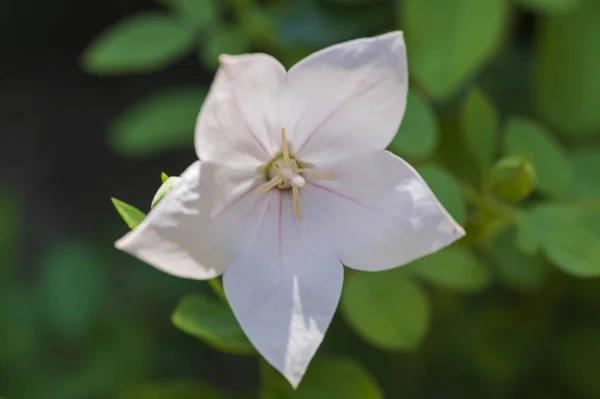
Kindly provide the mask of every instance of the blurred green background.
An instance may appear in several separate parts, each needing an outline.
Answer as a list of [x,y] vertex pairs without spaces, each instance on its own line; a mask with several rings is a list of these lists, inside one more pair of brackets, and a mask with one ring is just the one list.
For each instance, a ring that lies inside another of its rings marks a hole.
[[[0,398],[15,399],[368,398],[600,398],[600,37],[600,0],[105,0],[97,3],[72,0],[0,0]],[[455,245],[403,268],[377,274],[348,272],[339,310],[300,389],[294,393],[249,347],[227,307],[206,283],[176,279],[115,250],[112,243],[127,230],[110,201],[113,195],[147,212],[163,171],[176,176],[195,159],[192,142],[194,121],[213,76],[219,53],[269,52],[288,66],[328,44],[399,29],[405,31],[412,86],[405,120],[389,149],[413,163],[469,235]]]

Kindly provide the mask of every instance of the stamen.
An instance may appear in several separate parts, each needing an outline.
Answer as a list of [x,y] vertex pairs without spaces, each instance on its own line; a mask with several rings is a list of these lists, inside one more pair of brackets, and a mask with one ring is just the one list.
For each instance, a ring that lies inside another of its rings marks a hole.
[[302,216],[300,208],[299,195],[299,190],[297,186],[292,186],[292,191],[294,207],[295,209],[296,215],[298,219],[302,219]]
[[268,191],[275,187],[283,182],[282,178],[280,174],[278,174],[268,182],[260,186],[257,191],[259,193],[263,193]]
[[304,173],[328,179],[332,179],[336,177],[335,174],[323,172],[317,170],[305,168],[299,169],[299,173]]
[[289,150],[286,136],[285,129],[286,128],[282,127],[281,135],[282,143],[282,150],[284,162],[287,166],[290,162]]

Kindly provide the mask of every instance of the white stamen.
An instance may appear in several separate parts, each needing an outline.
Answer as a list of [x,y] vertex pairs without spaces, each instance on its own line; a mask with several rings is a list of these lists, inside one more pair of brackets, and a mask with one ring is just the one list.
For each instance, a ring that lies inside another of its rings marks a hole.
[[301,176],[293,172],[292,168],[288,167],[284,167],[280,169],[280,174],[284,177],[287,182],[293,186],[300,188],[304,187],[305,183],[306,183],[305,179]]

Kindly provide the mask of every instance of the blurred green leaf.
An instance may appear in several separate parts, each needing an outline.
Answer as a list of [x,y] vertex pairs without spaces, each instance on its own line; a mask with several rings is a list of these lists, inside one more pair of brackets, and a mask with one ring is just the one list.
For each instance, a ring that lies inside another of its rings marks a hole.
[[507,154],[530,157],[537,177],[539,190],[548,195],[560,195],[568,189],[571,182],[572,174],[571,166],[561,146],[544,127],[531,120],[520,117],[513,117],[507,123],[504,139],[504,146]]
[[216,70],[219,64],[219,56],[222,54],[236,55],[249,52],[251,44],[250,39],[242,29],[234,26],[223,26],[211,33],[206,39],[204,46],[202,47],[200,56],[204,65],[211,69]]
[[500,43],[506,27],[508,13],[507,2],[500,0],[456,0],[452,1],[442,0],[404,0],[399,3],[399,16],[410,53],[408,59],[411,72],[418,82],[435,99],[445,99],[455,94],[466,81],[493,57]]
[[427,331],[429,325],[430,315],[428,300],[420,286],[409,279],[401,269],[396,269],[385,272],[373,273],[363,272],[351,275],[345,285],[341,301],[341,309],[345,318],[357,333],[370,343],[383,349],[394,350],[417,348]]
[[596,326],[578,326],[565,332],[553,342],[552,349],[554,349],[553,360],[554,369],[558,378],[580,397],[585,398],[596,398],[600,397],[600,379],[597,378],[600,373],[600,329]]
[[140,72],[148,72],[160,69],[182,57],[193,48],[195,34],[192,30],[179,26],[175,20],[165,14],[154,12],[147,12],[130,17],[119,22],[96,37],[83,54],[83,66],[89,72],[97,74],[116,74]]
[[558,267],[565,272],[580,277],[589,277],[600,276],[600,238],[583,226],[578,222],[579,210],[549,205],[543,205],[517,214],[517,226],[521,230],[544,250],[549,259]]
[[338,358],[323,359],[317,358],[312,362],[307,371],[297,390],[293,390],[289,384],[280,374],[264,361],[261,361],[261,373],[263,377],[262,391],[260,397],[262,399],[381,399],[383,396],[375,380],[363,366],[353,360]]
[[175,176],[171,176],[165,180],[157,191],[154,196],[151,204],[151,208],[154,208],[164,197],[182,178]]
[[89,328],[90,324],[102,309],[106,302],[108,290],[108,284],[106,271],[101,252],[87,243],[71,239],[65,239],[47,248],[42,257],[40,263],[41,275],[39,281],[39,293],[41,301],[54,328],[70,337],[81,335]]
[[111,198],[112,203],[123,220],[131,230],[135,228],[142,222],[146,215],[143,212],[129,204],[126,203],[115,198]]
[[533,167],[527,156],[517,156],[505,157],[498,161],[490,171],[490,186],[493,193],[503,200],[512,201],[519,201],[525,199],[535,190],[537,183],[537,176]]
[[522,5],[524,7],[538,12],[551,14],[558,13],[562,13],[569,12],[575,10],[579,6],[580,6],[583,0],[513,0],[518,4]]
[[511,228],[504,231],[494,238],[492,244],[492,255],[496,269],[503,282],[509,286],[521,291],[526,292],[534,290],[540,287],[548,275],[548,270],[544,261],[539,255],[530,255],[523,252],[517,247],[515,235],[515,229]]
[[118,396],[118,399],[223,399],[227,396],[222,395],[219,390],[205,383],[186,381],[170,381],[172,382],[151,383],[133,386]]
[[493,105],[482,90],[476,88],[470,92],[462,106],[460,114],[461,133],[462,133],[466,147],[470,151],[471,155],[479,164],[481,168],[485,170],[490,166],[494,159],[494,154],[496,147],[496,142],[499,125],[499,117]]
[[489,272],[485,265],[481,263],[471,251],[465,248],[459,247],[450,247],[411,262],[407,267],[411,273],[429,282],[440,285],[466,291],[479,291],[487,287],[491,281],[491,277]]
[[392,152],[401,156],[407,156],[413,158],[428,158],[433,152],[438,140],[438,127],[435,113],[426,101],[413,92],[409,92],[407,100],[407,106],[405,115],[396,135],[390,144],[388,148]]
[[279,23],[277,35],[284,46],[300,46],[314,49],[325,46],[367,35],[371,32],[381,30],[381,26],[389,26],[392,21],[392,17],[385,2],[378,1],[364,2],[347,7],[343,7],[320,0],[294,1],[278,2],[271,10],[272,14],[271,18]]
[[183,298],[175,310],[172,316],[172,321],[178,328],[187,333],[195,336],[203,340],[208,344],[216,348],[226,352],[244,354],[254,353],[254,349],[251,343],[249,342],[235,318],[230,308],[223,302],[207,296],[199,294],[193,294]]
[[464,196],[459,185],[452,175],[439,167],[432,165],[421,167],[417,170],[430,187],[441,203],[460,225],[466,221],[466,204]]
[[129,157],[145,157],[154,155],[162,151],[183,148],[193,148],[193,137],[196,118],[207,92],[203,87],[187,87],[170,89],[153,95],[144,99],[125,111],[115,123],[109,129],[108,141],[111,148],[119,154]]
[[600,145],[596,144],[574,150],[567,155],[574,172],[570,188],[565,193],[565,197],[576,199],[596,199],[600,200],[600,181],[599,174],[600,168]]
[[538,114],[554,127],[567,134],[577,137],[589,136],[599,132],[600,124],[600,114],[597,107],[600,102],[600,57],[598,57],[598,43],[600,43],[600,1],[586,1],[574,12],[548,17],[541,20],[537,37],[537,49],[534,69],[531,75],[533,79],[533,104]]
[[183,19],[192,23],[194,27],[203,27],[218,19],[218,0],[158,0],[162,3],[171,8]]

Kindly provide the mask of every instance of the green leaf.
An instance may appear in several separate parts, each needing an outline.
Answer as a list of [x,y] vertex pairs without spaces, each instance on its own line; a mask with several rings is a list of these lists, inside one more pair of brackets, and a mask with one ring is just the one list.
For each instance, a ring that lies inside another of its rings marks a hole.
[[79,336],[87,330],[106,302],[106,295],[109,289],[106,273],[106,268],[101,257],[102,253],[84,242],[78,242],[72,239],[59,242],[46,249],[41,260],[40,268],[41,272],[38,291],[41,297],[41,301],[52,324],[57,330],[70,337]]
[[194,27],[199,28],[204,27],[217,20],[218,20],[218,0],[159,0],[160,2],[173,9],[175,13],[187,21],[190,21]]
[[194,42],[194,31],[180,26],[166,14],[154,12],[147,12],[122,20],[96,37],[83,54],[83,66],[89,72],[97,74],[116,74],[142,72],[148,72],[160,69],[179,59],[193,48]]
[[553,16],[540,20],[534,69],[531,75],[533,79],[533,104],[538,114],[555,128],[574,137],[583,137],[598,133],[600,126],[600,113],[597,108],[600,103],[600,59],[597,55],[600,41],[600,1],[586,1],[574,12]]
[[123,220],[131,230],[135,228],[142,222],[146,215],[141,211],[133,206],[126,203],[115,198],[111,198],[112,203]]
[[171,382],[152,383],[137,385],[129,388],[117,397],[120,399],[223,399],[226,397],[220,393],[219,390],[205,383],[186,381],[169,381]]
[[447,248],[412,262],[407,268],[415,275],[423,279],[432,283],[457,289],[467,291],[479,291],[487,287],[491,281],[491,277],[486,266],[479,261],[476,256],[467,249],[459,247]]
[[572,173],[571,166],[561,146],[544,127],[529,119],[518,117],[513,117],[507,123],[504,139],[505,150],[508,154],[531,157],[531,162],[537,175],[538,185],[539,190],[548,195],[560,195],[568,189],[571,183]]
[[521,5],[526,8],[542,13],[552,14],[569,12],[574,10],[582,4],[582,0],[514,0],[516,3]]
[[407,103],[406,113],[396,135],[388,147],[390,151],[401,156],[406,156],[414,158],[426,158],[430,156],[434,150],[438,140],[438,129],[436,115],[427,102],[418,95],[409,91]]
[[598,177],[598,171],[600,171],[600,145],[596,144],[574,150],[568,154],[568,158],[573,170],[573,176],[570,188],[565,193],[566,197],[574,199],[596,199],[600,200],[600,180]]
[[201,339],[211,346],[226,352],[244,354],[249,354],[254,352],[254,348],[248,340],[242,330],[235,318],[230,308],[223,302],[213,298],[199,294],[193,294],[183,298],[172,315],[172,321],[178,328],[187,333]]
[[490,166],[494,159],[499,122],[499,118],[494,106],[483,91],[479,89],[473,89],[467,97],[461,108],[460,118],[461,132],[467,149],[471,155],[479,164],[481,168],[486,169]]
[[200,56],[204,65],[212,69],[216,70],[219,64],[219,55],[224,54],[237,55],[249,52],[251,44],[250,39],[244,31],[238,27],[232,26],[224,26],[219,29],[211,33],[206,39],[206,43],[202,48]]
[[367,370],[358,363],[349,359],[337,358],[321,359],[317,358],[312,362],[307,371],[297,390],[293,390],[281,375],[263,360],[261,364],[261,372],[264,382],[262,386],[261,399],[381,399],[383,396],[374,378],[369,374]]
[[503,0],[456,0],[452,1],[442,0],[405,0],[399,3],[399,14],[410,54],[408,59],[411,72],[419,84],[435,99],[445,99],[456,93],[466,80],[470,78],[493,57],[501,41],[506,26],[508,14],[507,3]]
[[516,230],[512,227],[493,238],[492,255],[496,269],[501,278],[507,285],[521,291],[526,292],[538,289],[546,279],[548,270],[546,264],[540,256],[526,254],[517,247],[515,236]]
[[341,301],[342,312],[348,322],[359,335],[372,344],[381,348],[389,350],[414,349],[418,347],[428,329],[430,317],[430,312],[427,298],[420,286],[409,279],[401,269],[395,269],[390,271],[375,273],[359,273],[351,275],[345,285]]
[[444,170],[439,167],[432,165],[418,168],[418,171],[430,187],[441,203],[460,225],[466,221],[466,203],[461,189],[454,177]]
[[109,145],[113,150],[124,156],[131,157],[144,157],[151,156],[163,151],[182,148],[192,148],[195,121],[207,91],[200,87],[187,87],[170,89],[153,95],[141,101],[125,111],[115,123],[110,127],[108,139]]
[[517,214],[517,226],[521,230],[542,248],[550,260],[558,267],[565,272],[580,277],[591,277],[600,276],[600,238],[578,222],[579,210],[549,205],[543,205]]

